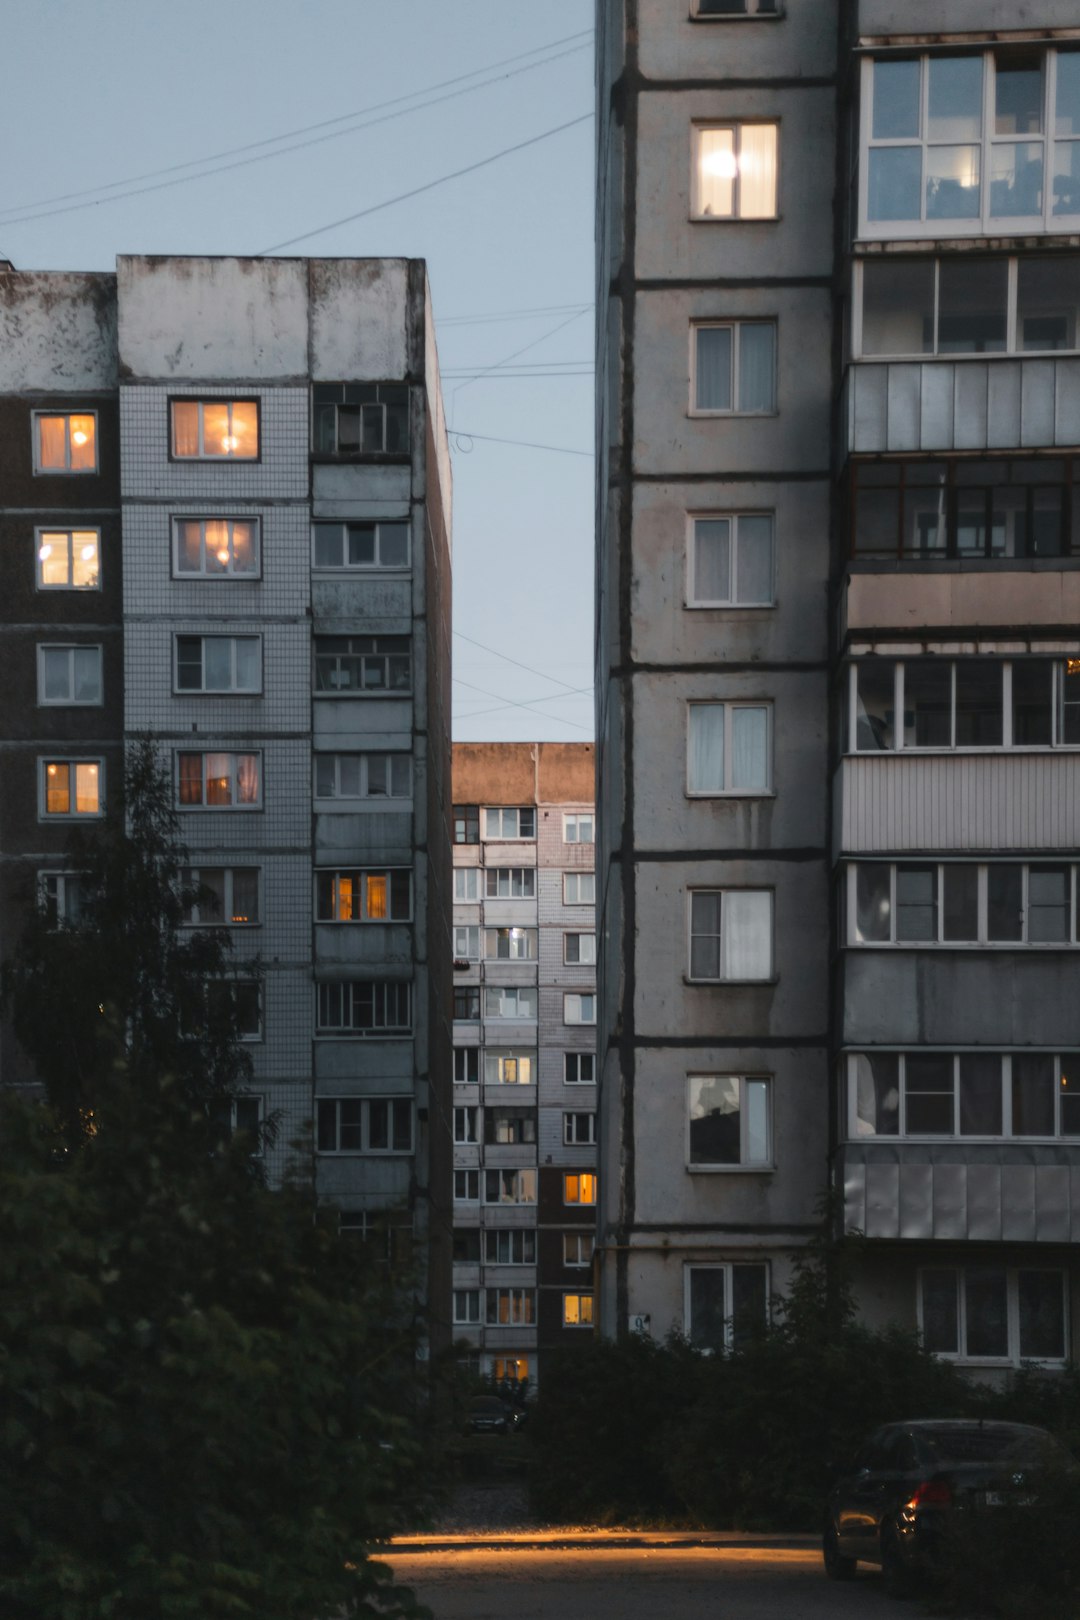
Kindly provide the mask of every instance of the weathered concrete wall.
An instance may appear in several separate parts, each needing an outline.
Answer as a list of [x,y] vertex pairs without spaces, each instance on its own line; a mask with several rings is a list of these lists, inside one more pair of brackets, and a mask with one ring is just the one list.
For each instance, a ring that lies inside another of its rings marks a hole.
[[305,261],[272,259],[122,256],[116,261],[120,305],[119,356],[121,375],[128,380],[190,381],[203,379],[283,381],[304,378],[308,370],[307,279]]
[[21,272],[0,270],[0,390],[4,393],[94,391],[115,389],[117,381],[116,334],[116,278],[113,274],[78,272]]
[[405,378],[409,371],[408,296],[408,261],[403,259],[311,260],[308,268],[311,312],[311,374],[314,381],[346,378],[373,382]]

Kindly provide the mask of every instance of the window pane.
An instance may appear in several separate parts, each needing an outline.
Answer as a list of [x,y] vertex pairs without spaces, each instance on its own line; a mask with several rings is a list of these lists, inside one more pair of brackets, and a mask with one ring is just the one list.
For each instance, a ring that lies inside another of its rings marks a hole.
[[955,219],[978,218],[980,210],[980,149],[976,146],[941,146],[928,148],[926,156],[926,215],[928,219]]
[[731,1076],[692,1077],[689,1083],[690,1099],[689,1139],[691,1164],[738,1164],[740,1160],[740,1080]]
[[856,907],[855,938],[860,943],[889,941],[891,929],[890,868],[886,863],[860,862],[855,865]]
[[974,141],[980,138],[982,130],[982,106],[983,60],[980,55],[930,58],[929,66],[927,138],[931,141]]
[[894,665],[890,662],[868,661],[855,665],[857,678],[856,751],[871,751],[888,750],[893,747],[894,695]]
[[766,791],[768,787],[768,710],[764,707],[734,706],[731,711],[731,789],[745,791]]
[[1003,739],[1003,696],[1003,666],[996,660],[967,659],[958,662],[955,667],[956,691],[956,711],[955,746],[1001,746]]
[[232,684],[232,638],[211,636],[203,639],[204,674],[204,683],[207,690],[228,690]]
[[696,189],[695,213],[708,217],[730,217],[734,211],[734,184],[737,171],[734,146],[734,128],[702,128],[696,130],[697,146]]
[[259,684],[259,645],[257,637],[238,637],[235,642],[236,685],[240,691],[255,691]]
[[711,793],[724,791],[724,740],[725,708],[724,704],[692,704],[689,708],[689,741],[688,784],[691,792]]
[[936,488],[908,487],[903,494],[902,542],[905,555],[944,555],[947,545],[946,502],[947,493],[942,476]]
[[766,1266],[758,1264],[732,1266],[732,1344],[737,1346],[761,1331],[766,1321]]
[[1028,877],[1028,941],[1033,942],[1067,942],[1070,938],[1070,901],[1071,875],[1068,868],[1031,866]]
[[766,980],[772,976],[772,896],[769,892],[731,890],[724,894],[721,951],[721,977],[726,980]]
[[959,1059],[960,1115],[960,1131],[962,1135],[1000,1136],[1003,1129],[1002,1106],[1002,1066],[1000,1057],[981,1054],[962,1054]]
[[76,812],[80,814],[97,814],[100,808],[99,793],[99,767],[95,764],[77,764],[75,768]]
[[316,567],[340,567],[342,562],[342,529],[340,524],[316,524],[314,528],[314,563]]
[[918,867],[902,864],[896,868],[896,938],[900,941],[933,941],[937,939],[937,866]]
[[969,1268],[963,1274],[964,1282],[966,1325],[966,1355],[973,1357],[1007,1357],[1008,1342],[1005,1270],[996,1268]]
[[689,1336],[692,1344],[698,1349],[722,1350],[725,1342],[725,1273],[722,1267],[690,1267],[689,1272],[689,1288],[690,1310]]
[[1054,165],[1052,213],[1055,217],[1080,215],[1080,140],[1072,140],[1067,142],[1057,141],[1054,147]]
[[43,470],[66,470],[67,438],[67,418],[63,416],[40,416],[36,418],[37,425],[39,465]]
[[951,678],[951,664],[926,658],[904,663],[904,747],[946,747],[950,746]]
[[229,920],[235,924],[249,924],[258,922],[258,873],[256,869],[239,868],[233,870],[232,883],[232,904]]
[[696,381],[695,404],[698,410],[730,410],[732,406],[732,390],[731,386],[733,329],[729,327],[698,327],[696,331]]
[[920,205],[922,154],[921,147],[872,148],[869,154],[868,175],[868,217],[871,222],[920,219]]
[[347,563],[351,566],[370,566],[376,562],[375,525],[349,525],[347,533]]
[[239,574],[255,572],[257,567],[256,546],[257,524],[253,522],[233,522],[231,526],[232,534],[232,571]]
[[1054,1136],[1054,1087],[1053,1058],[1047,1054],[1015,1054],[1012,1059],[1012,1135],[1017,1136]]
[[1064,744],[1073,745],[1080,743],[1080,660],[1069,657],[1061,668],[1061,714],[1058,741]]
[[96,588],[98,584],[99,570],[99,538],[96,531],[74,531],[71,536],[72,558],[72,583],[76,588]]
[[995,55],[995,106],[994,133],[998,135],[1042,134],[1043,90],[1042,53],[1038,51]]
[[971,262],[942,259],[939,271],[938,352],[942,354],[1005,352],[1007,334],[1008,263],[1005,259]]
[[76,648],[73,655],[74,699],[77,703],[95,703],[101,700],[101,654],[97,648]]
[[1030,659],[1012,662],[1012,698],[1013,746],[1049,746],[1052,740],[1053,688],[1054,665],[1050,659]]
[[854,550],[859,555],[895,555],[899,544],[900,496],[898,489],[859,488],[855,491]]
[[42,686],[42,698],[48,702],[64,702],[70,699],[70,680],[69,651],[65,648],[43,648],[41,654]]
[[257,405],[253,401],[234,403],[231,408],[231,433],[232,439],[231,452],[234,456],[254,458],[258,453],[258,426]]
[[767,515],[745,515],[738,518],[737,531],[735,600],[742,605],[766,604],[772,602],[772,549],[773,519]]
[[772,412],[775,408],[775,326],[770,322],[752,323],[742,322],[739,327],[739,361],[738,410],[750,412]]
[[1062,1060],[1059,1091],[1060,1113],[1060,1134],[1064,1136],[1080,1135],[1080,1087],[1077,1083],[1075,1070],[1070,1059],[1068,1063]]
[[72,471],[92,471],[96,466],[96,425],[94,417],[90,415],[72,415],[68,420],[70,439],[70,466]]
[[943,938],[948,941],[975,941],[978,937],[978,868],[972,864],[945,864],[942,870],[943,888]]
[[49,762],[46,766],[46,814],[68,814],[70,810],[70,767],[67,763]]
[[409,529],[406,523],[385,523],[379,525],[379,560],[382,566],[390,567],[407,565],[408,560],[408,549]]
[[877,139],[890,139],[919,136],[920,65],[918,60],[878,60],[873,64],[873,109],[872,138]]
[[1019,1352],[1021,1358],[1063,1359],[1065,1353],[1064,1293],[1061,1273],[1052,1271],[1019,1271],[1018,1276]]
[[739,216],[744,219],[770,218],[776,215],[777,127],[773,124],[746,124],[740,128],[739,175]]
[[869,261],[863,265],[862,349],[864,355],[901,355],[933,352],[934,283],[934,265],[932,261],[899,262]]
[[731,524],[730,519],[697,519],[694,523],[692,600],[696,602],[726,602],[731,600],[730,568],[731,554],[730,536]]
[[988,939],[995,942],[1021,940],[1022,934],[1022,866],[1010,863],[993,863],[988,868]]
[[1059,51],[1057,57],[1056,100],[1054,130],[1057,136],[1080,136],[1080,51]]
[[721,896],[720,892],[698,891],[691,895],[691,953],[690,974],[692,978],[715,979],[720,976],[720,952]]
[[743,1080],[743,1094],[747,1125],[746,1134],[746,1153],[745,1158],[747,1163],[767,1163],[769,1159],[768,1128],[768,1081],[763,1079]]
[[1023,258],[1019,260],[1017,283],[1017,347],[1027,351],[1050,350],[1074,350],[1077,346],[1077,313],[1080,302],[1080,259],[1074,254],[1049,259]]
[[947,1055],[909,1055],[905,1058],[905,1130],[908,1135],[938,1134],[951,1135],[955,1132],[954,1109],[953,1059]]
[[1028,490],[1023,487],[1002,486],[994,488],[991,493],[991,522],[990,535],[992,556],[1024,557],[1028,554],[1027,522],[1028,510]]
[[921,1279],[922,1309],[922,1337],[924,1348],[931,1353],[956,1355],[959,1351],[959,1330],[957,1288],[957,1273],[950,1269],[923,1271]]
[[1011,142],[995,144],[991,150],[991,216],[998,218],[1042,216],[1044,205],[1044,148],[1041,142]]

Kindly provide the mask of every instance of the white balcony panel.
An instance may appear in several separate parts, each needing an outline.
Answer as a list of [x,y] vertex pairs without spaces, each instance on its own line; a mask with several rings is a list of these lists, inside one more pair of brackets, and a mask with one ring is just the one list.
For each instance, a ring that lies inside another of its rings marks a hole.
[[1080,1149],[1062,1144],[1031,1145],[1012,1143],[996,1145],[885,1143],[873,1145],[848,1144],[841,1149],[845,1205],[845,1226],[862,1231],[869,1239],[1067,1243],[1080,1240]]
[[845,380],[843,410],[847,425],[847,448],[854,454],[943,452],[952,450],[993,451],[1074,446],[1080,436],[1080,356],[1066,355],[1051,358],[931,359],[924,361],[860,362],[849,367]]

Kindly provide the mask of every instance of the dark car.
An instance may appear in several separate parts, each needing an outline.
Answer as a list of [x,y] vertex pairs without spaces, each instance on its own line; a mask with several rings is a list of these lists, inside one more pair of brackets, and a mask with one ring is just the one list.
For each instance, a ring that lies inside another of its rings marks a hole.
[[1070,1458],[1046,1431],[1028,1425],[974,1420],[922,1420],[888,1424],[874,1433],[828,1496],[823,1535],[825,1572],[837,1581],[853,1577],[858,1560],[879,1565],[890,1584],[903,1585],[913,1570],[934,1558],[950,1513],[967,1505],[997,1508],[1029,1499],[1041,1468],[1049,1464],[1070,1467]]
[[471,1432],[508,1434],[513,1426],[513,1417],[511,1411],[503,1401],[494,1396],[476,1396],[469,1402],[467,1423]]

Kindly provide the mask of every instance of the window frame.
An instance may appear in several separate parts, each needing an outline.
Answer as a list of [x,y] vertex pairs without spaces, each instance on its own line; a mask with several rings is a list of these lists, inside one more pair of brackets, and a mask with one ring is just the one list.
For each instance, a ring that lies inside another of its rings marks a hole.
[[[1075,340],[1071,348],[1031,348],[1021,343],[1019,292],[1021,263],[1036,259],[1047,263],[1047,255],[1006,252],[992,255],[979,263],[1002,261],[1006,264],[1005,343],[1001,350],[959,351],[941,348],[940,322],[941,314],[941,270],[943,263],[955,264],[955,259],[947,259],[938,254],[925,254],[901,262],[931,264],[933,268],[933,344],[930,349],[865,352],[865,287],[867,266],[893,262],[879,257],[854,260],[852,284],[852,362],[858,364],[890,364],[896,361],[916,363],[942,362],[983,363],[1010,358],[1070,356],[1080,353],[1080,318],[1076,321]],[[1077,273],[1080,278],[1080,254],[1071,254]],[[1048,262],[1062,259],[1062,255],[1051,255]]]
[[[36,770],[38,789],[38,822],[95,820],[103,818],[106,812],[105,805],[106,761],[102,755],[76,756],[59,753],[38,756]],[[77,772],[80,767],[94,767],[97,772],[97,808],[92,811],[67,810],[50,812],[47,808],[47,773],[50,765],[63,766],[76,773],[73,787],[70,773],[68,785],[69,802],[78,796]]]
[[[736,1345],[734,1306],[734,1268],[739,1267],[759,1269],[764,1273],[765,1312],[762,1325],[766,1326],[771,1318],[770,1262],[736,1258],[690,1261],[683,1266],[683,1315],[684,1333],[688,1342],[702,1354],[728,1354]],[[702,1344],[694,1339],[691,1272],[706,1270],[724,1272],[724,1294],[723,1343],[719,1347]]]
[[[102,529],[94,526],[65,528],[59,525],[34,525],[35,590],[44,592],[65,591],[89,592],[102,590],[103,557],[102,552]],[[49,584],[43,578],[43,563],[47,560],[41,556],[46,536],[55,541],[63,537],[67,548],[67,582],[60,584]],[[94,535],[96,549],[97,569],[96,581],[92,584],[78,584],[74,582],[76,536]]]
[[[323,806],[334,805],[343,802],[350,805],[368,801],[376,803],[410,801],[413,796],[412,754],[407,751],[347,750],[317,750],[313,756],[313,801]],[[344,759],[356,759],[358,779],[361,791],[356,795],[337,792],[328,795],[319,793],[319,761],[332,760],[335,785],[340,785],[341,774],[340,761]],[[371,793],[370,788],[370,761],[376,759],[387,761],[387,779],[391,790],[385,793]],[[408,791],[404,793],[393,792],[394,765],[399,761],[404,761],[407,767]]]
[[[521,985],[506,985],[484,984],[482,1003],[482,1015],[485,1022],[492,1021],[536,1022],[538,1017],[538,988],[535,984]],[[497,996],[501,998],[513,997],[516,1005],[523,997],[527,999],[531,995],[533,999],[533,1012],[522,1012],[490,1011],[491,998]]]
[[[568,1110],[562,1112],[563,1138],[563,1146],[570,1147],[595,1146],[597,1141],[596,1130],[597,1116],[595,1111]],[[577,1134],[584,1128],[585,1135]],[[582,1127],[582,1121],[588,1122]]]
[[[486,1266],[532,1266],[536,1265],[537,1243],[537,1233],[535,1227],[486,1227],[482,1229],[481,1263]],[[507,1238],[506,1248],[510,1257],[499,1254],[499,1239]],[[489,1239],[496,1240],[492,1245]]]
[[[199,697],[221,698],[262,696],[264,680],[263,637],[258,633],[176,632],[173,636],[173,695],[184,698]],[[207,687],[206,682],[206,643],[211,641],[231,643],[229,662],[233,684],[225,687]],[[196,686],[180,686],[180,643],[199,641],[202,685]],[[237,646],[238,642],[254,642],[256,646],[256,685],[247,687],[236,684],[237,664]]]
[[[575,870],[563,872],[563,889],[562,902],[564,906],[595,906],[595,871]],[[592,894],[583,897],[579,895],[572,899],[570,897],[571,888],[580,887],[585,879],[592,879]]]
[[[585,931],[572,931],[563,933],[563,964],[567,966],[595,966],[597,962],[596,937],[595,929]],[[571,955],[570,941],[577,941],[577,955]],[[585,954],[582,954],[582,944],[590,940],[591,945],[585,945]]]
[[[95,407],[75,409],[43,407],[31,410],[32,464],[33,476],[49,477],[53,476],[64,477],[95,476],[101,473],[100,453],[99,412]],[[43,418],[62,418],[65,423],[65,467],[42,466],[40,423]],[[92,467],[71,467],[71,421],[76,418],[90,418],[93,422],[94,463]]]
[[238,1030],[237,1039],[243,1044],[261,1043],[265,1037],[265,993],[262,979],[251,973],[230,974],[207,981],[206,992],[208,997],[216,990],[229,990],[235,1010],[238,1005],[238,994],[243,991],[254,992],[255,1026]]
[[[484,867],[483,900],[535,900],[537,896],[537,870],[536,866],[512,867]],[[506,892],[499,892],[505,879]]]
[[[458,865],[453,868],[454,904],[461,905],[479,905],[481,900],[480,883],[481,868],[474,866],[466,866]],[[461,892],[473,889],[473,893]]]
[[[535,1206],[538,1201],[538,1172],[536,1166],[497,1166],[485,1165],[483,1169],[482,1202],[493,1207]],[[515,1197],[491,1197],[487,1194],[489,1187],[497,1184],[501,1186],[505,1177],[514,1177]],[[527,1195],[531,1184],[531,1196]],[[497,1177],[497,1183],[491,1179]]]
[[[595,825],[596,817],[594,811],[580,811],[563,814],[563,844],[595,844]],[[590,836],[586,838],[580,836],[581,823],[587,823],[590,830]]]
[[[197,900],[187,910],[182,917],[179,926],[186,928],[235,928],[248,929],[262,926],[263,914],[263,895],[262,868],[257,866],[233,864],[221,866],[205,862],[183,868],[184,885],[194,888],[200,886],[203,872],[219,872],[223,873],[224,910],[226,915],[219,919],[208,919],[204,921],[194,914],[199,910]],[[235,920],[227,915],[236,909],[234,895],[235,875],[237,871],[255,874],[256,904],[256,916],[246,921]]]
[[595,1296],[592,1290],[585,1292],[562,1291],[562,1327],[569,1331],[587,1330],[595,1331],[598,1325],[595,1320]]
[[[36,642],[37,696],[37,706],[44,708],[99,708],[104,706],[104,651],[102,643],[72,642]],[[76,698],[75,655],[80,652],[89,652],[97,654],[97,695],[89,699]],[[67,653],[68,683],[68,695],[60,698],[45,697],[46,656],[50,654]]]
[[[253,515],[237,516],[186,516],[178,513],[170,518],[171,550],[171,579],[183,582],[207,581],[215,584],[227,581],[258,583],[262,576],[262,517]],[[229,563],[219,570],[209,570],[206,566],[207,545],[206,526],[212,523],[222,523],[228,525]],[[181,569],[181,525],[200,524],[200,551],[202,566],[199,570]],[[252,530],[253,567],[249,569],[237,569],[233,566],[235,557],[234,527],[238,524],[243,524]]]
[[[170,394],[167,398],[169,462],[179,465],[204,464],[216,464],[256,465],[262,462],[263,434],[262,400],[256,395],[242,394],[231,395]],[[229,412],[228,427],[232,427],[232,408],[238,405],[253,405],[255,409],[256,453],[250,456],[237,455],[231,448],[223,454],[206,454],[205,446],[204,407],[208,406],[227,406]],[[198,409],[198,433],[199,453],[192,456],[179,455],[176,451],[176,433],[175,408],[176,404],[195,404]]]
[[[480,806],[483,818],[481,836],[481,842],[536,842],[537,832],[536,807],[531,805],[519,806]],[[516,817],[517,831],[512,833],[502,831],[494,833],[489,830],[489,817],[496,816],[503,818],[512,814]],[[527,832],[520,831],[523,817],[531,818],[531,830]]]
[[[264,779],[263,772],[264,756],[262,750],[198,749],[176,749],[173,770],[177,813],[224,814],[260,812],[263,808]],[[230,760],[229,777],[231,798],[229,804],[210,804],[206,803],[207,759],[217,756]],[[181,798],[181,785],[182,781],[180,761],[183,757],[197,757],[202,760],[201,775],[201,787],[202,797],[198,803],[184,803]],[[256,760],[257,795],[255,799],[242,801],[234,797],[238,787],[238,762],[242,757]]]
[[[480,1081],[480,1046],[453,1045],[453,1085],[478,1085]],[[459,1075],[459,1069],[465,1071]]]
[[[563,1267],[571,1269],[584,1269],[592,1267],[595,1250],[595,1232],[563,1231]],[[588,1253],[582,1258],[582,1244],[588,1244]],[[572,1259],[568,1257],[571,1251],[576,1253],[577,1258]]]
[[[693,223],[746,224],[766,224],[778,221],[781,216],[779,207],[781,184],[781,118],[752,116],[744,118],[694,118],[690,124],[690,219]],[[741,157],[743,128],[769,128],[775,131],[772,209],[769,213],[744,215],[741,211],[742,193]],[[704,213],[701,208],[701,163],[700,136],[704,131],[729,130],[733,132],[732,151],[735,173],[731,176],[732,190],[732,212],[724,214]]]
[[[706,317],[691,319],[690,326],[689,404],[687,414],[695,419],[730,418],[773,418],[779,415],[778,396],[779,319],[775,317],[737,316],[733,317]],[[739,403],[740,376],[741,332],[744,326],[769,327],[773,334],[772,365],[772,397],[770,406],[760,409],[743,408]],[[732,332],[730,370],[730,391],[732,402],[730,408],[698,405],[698,334],[706,329],[725,329]]]
[[[386,1040],[413,1039],[415,1011],[412,980],[386,979],[344,979],[316,981],[315,1039],[381,1039]],[[324,1005],[329,1009],[331,990],[342,990],[341,1009],[350,1013],[351,1022],[332,1023],[324,1019]],[[362,991],[370,985],[372,991],[372,1023],[368,1025],[356,1024],[355,1018]],[[404,992],[404,1007],[408,1016],[407,1023],[389,1019],[386,1015],[390,1009],[391,993],[397,1005],[391,1010],[401,1013],[401,997]],[[381,1000],[382,1021],[376,1021],[377,1004]]]
[[[941,1263],[920,1265],[917,1269],[916,1294],[916,1316],[919,1340],[925,1342],[925,1314],[924,1281],[928,1272],[951,1272],[955,1273],[957,1341],[957,1351],[932,1350],[928,1352],[939,1359],[959,1365],[1017,1367],[1029,1363],[1036,1366],[1059,1367],[1067,1364],[1070,1352],[1069,1277],[1067,1269],[1050,1264],[998,1265],[989,1262],[986,1266]],[[1063,1355],[1051,1357],[1035,1357],[1024,1354],[1020,1340],[1019,1281],[1022,1274],[1040,1273],[1059,1276],[1062,1293],[1062,1321]],[[1006,1326],[1007,1350],[1005,1356],[982,1356],[969,1354],[967,1350],[967,1292],[964,1284],[968,1273],[984,1270],[1004,1271],[1006,1283]]]
[[[318,1156],[327,1157],[357,1156],[386,1158],[410,1155],[416,1151],[416,1116],[412,1098],[398,1094],[365,1096],[347,1095],[320,1096],[316,1098],[315,1151]],[[355,1105],[359,1108],[360,1146],[342,1146],[341,1104]],[[371,1105],[384,1105],[387,1109],[387,1147],[371,1146]],[[323,1146],[323,1111],[331,1108],[335,1110],[334,1147]],[[407,1113],[409,1129],[409,1143],[408,1147],[397,1145],[397,1120],[400,1110],[401,1118]]]
[[[949,951],[1014,951],[1018,949],[1041,951],[1067,951],[1080,945],[1080,928],[1077,917],[1078,899],[1078,865],[1068,860],[1029,861],[1024,860],[932,859],[899,861],[877,860],[847,860],[841,895],[844,911],[844,948],[856,950],[905,950],[938,949]],[[934,867],[935,874],[936,937],[929,939],[898,939],[897,875],[902,867]],[[1063,940],[1033,940],[1029,937],[1031,917],[1030,882],[1032,872],[1042,869],[1057,870],[1065,868],[1067,876],[1068,937]],[[859,867],[882,866],[889,868],[890,939],[859,939],[858,934],[858,887]],[[976,871],[977,934],[971,939],[945,939],[945,869],[954,866],[970,867]],[[1005,866],[1021,868],[1020,938],[1013,939],[989,938],[989,880],[991,868]]]
[[[563,1078],[563,1084],[578,1086],[596,1086],[596,1053],[591,1051],[564,1051]],[[580,1070],[585,1062],[592,1066],[592,1075],[587,1079],[580,1078]],[[570,1071],[572,1067],[577,1069],[578,1073],[574,1078],[570,1078]]]
[[[312,384],[310,394],[310,453],[313,458],[350,462],[376,457],[382,457],[397,461],[407,460],[411,453],[412,429],[412,390],[407,379],[384,379],[372,382],[346,381],[320,381]],[[337,414],[340,408],[359,411],[359,442],[356,448],[341,449],[340,421]],[[405,446],[388,449],[388,407],[404,405]],[[380,449],[364,448],[364,411],[381,412]],[[335,449],[319,448],[318,412],[334,409],[334,433]],[[344,398],[345,389],[374,390],[375,399],[349,401]],[[403,392],[404,400],[380,399],[379,391],[385,388]],[[340,399],[316,398],[320,391],[326,396],[333,388],[341,391]]]
[[[568,991],[563,993],[563,1024],[567,1027],[592,1027],[596,1025],[597,1005],[597,998],[595,990],[587,991]],[[586,1016],[588,1010],[587,1003],[591,1003],[592,1018]],[[576,1010],[581,1014],[577,1018],[570,1015]],[[579,1004],[575,1010],[574,1003]]]
[[[480,805],[453,804],[451,808],[451,821],[452,843],[461,846],[480,845]],[[475,838],[467,836],[475,828]],[[460,830],[463,836],[458,836]]]
[[[538,1047],[496,1046],[483,1049],[482,1081],[485,1086],[534,1086],[537,1082]],[[508,1063],[513,1064],[516,1070],[515,1079],[505,1079],[505,1067]],[[527,1066],[527,1077],[521,1078],[521,1072],[523,1065]],[[494,1079],[488,1072],[493,1067],[495,1071]]]
[[[376,634],[313,635],[312,640],[312,696],[319,701],[390,699],[396,700],[413,697],[415,675],[412,634]],[[326,669],[342,671],[343,662],[356,661],[360,676],[359,685],[320,684],[320,679],[327,679]],[[383,665],[384,685],[368,686],[364,679],[369,659]],[[393,684],[390,678],[393,661],[403,659],[407,661],[405,684]],[[352,642],[374,644],[369,649],[361,645],[354,649]],[[346,644],[330,650],[329,643]],[[379,646],[387,642],[395,644],[392,648]]]
[[[1080,657],[1058,652],[1036,653],[1024,658],[988,652],[965,656],[939,655],[932,652],[913,653],[911,657],[871,655],[848,659],[846,667],[847,693],[847,733],[844,754],[870,758],[901,754],[917,756],[1027,754],[1035,755],[1080,750],[1080,736],[1074,743],[1062,740],[1065,717],[1064,674],[1080,673]],[[924,664],[927,669],[947,667],[950,672],[949,721],[950,743],[937,744],[907,744],[895,716],[906,716],[906,669],[908,665]],[[989,663],[996,665],[1001,676],[1001,743],[956,743],[959,707],[957,675],[958,666]],[[1051,741],[1043,743],[1017,743],[1013,741],[1013,668],[1019,664],[1027,665],[1043,663],[1051,665],[1050,718]],[[865,667],[881,670],[892,665],[893,700],[892,746],[873,749],[859,747],[859,670]],[[1069,664],[1077,664],[1078,671],[1068,671]]]
[[[340,576],[395,573],[405,574],[412,568],[412,536],[410,518],[386,518],[369,519],[313,519],[311,531],[311,567],[313,573]],[[317,529],[339,528],[343,560],[348,555],[348,531],[353,528],[370,528],[374,530],[373,548],[377,560],[369,563],[355,563],[345,560],[333,564],[317,561],[316,550]],[[406,558],[404,562],[383,562],[378,555],[381,549],[382,537],[381,531],[384,526],[404,529],[406,537]]]
[[[536,962],[539,955],[539,933],[538,928],[526,925],[486,924],[482,927],[482,957],[483,961]],[[508,944],[523,944],[527,948],[522,952],[504,954],[499,951],[490,949],[493,940],[497,947],[501,935],[508,935]]]
[[[314,920],[320,926],[364,926],[381,927],[412,923],[414,919],[414,896],[413,871],[411,867],[380,867],[366,868],[316,868],[314,872]],[[368,915],[369,879],[384,879],[386,906],[386,916]],[[350,880],[360,914],[346,917],[337,914],[343,909],[341,879]],[[400,904],[401,891],[400,882],[403,875],[406,881],[407,897],[406,915],[395,912],[395,897]],[[331,881],[329,898],[332,915],[324,913],[324,896],[327,878]]]
[[[452,1202],[478,1204],[480,1200],[480,1167],[455,1167],[453,1171],[453,1191]],[[464,1188],[464,1192],[459,1192],[459,1186]]]
[[[684,793],[688,799],[739,799],[775,797],[773,765],[773,701],[769,699],[725,699],[688,699],[685,704],[685,770]],[[735,759],[734,734],[734,714],[743,709],[765,714],[765,785],[760,787],[727,786],[729,762]],[[692,716],[694,710],[723,709],[723,773],[726,784],[722,787],[694,787],[691,782],[692,752]]]
[[[72,891],[76,895],[88,876],[86,871],[67,868],[42,867],[37,871],[35,881],[37,908],[50,932],[77,925],[82,903],[81,898],[74,908],[75,915],[71,914]],[[56,886],[50,895],[50,885]]]
[[[1080,1143],[1080,1125],[1075,1132],[1062,1129],[1063,1071],[1065,1067],[1080,1071],[1080,1052],[1048,1052],[1043,1049],[1011,1049],[977,1048],[957,1049],[880,1047],[869,1050],[848,1049],[843,1053],[842,1068],[845,1090],[842,1114],[845,1138],[849,1143],[906,1142],[1014,1143],[1023,1145],[1035,1143]],[[910,1131],[906,1128],[909,1098],[905,1059],[924,1056],[949,1059],[952,1069],[952,1129],[948,1131]],[[1051,1134],[1020,1133],[1014,1130],[1012,1058],[1017,1057],[1050,1057],[1054,1128]],[[990,1134],[961,1131],[960,1062],[966,1055],[999,1060],[1001,1133]],[[861,1131],[858,1110],[858,1059],[875,1056],[897,1058],[897,1128],[895,1132]]]
[[[774,1076],[764,1072],[742,1073],[694,1071],[686,1075],[685,1167],[689,1174],[723,1175],[772,1174],[776,1168],[774,1133]],[[693,1159],[691,1130],[694,1082],[715,1079],[737,1081],[739,1089],[739,1159],[732,1162]],[[764,1085],[766,1148],[764,1158],[754,1159],[749,1156],[750,1134],[750,1112],[745,1102],[747,1082]]]
[[[686,923],[687,929],[686,983],[693,984],[767,984],[776,982],[776,941],[775,890],[770,887],[724,887],[702,884],[687,889]],[[723,898],[731,894],[761,894],[769,897],[769,969],[767,973],[753,978],[725,976],[721,973],[714,977],[695,974],[693,970],[693,942],[696,937],[718,939],[718,968],[723,966],[726,906]],[[720,932],[716,937],[701,931],[695,934],[693,923],[694,896],[706,894],[720,896]]]
[[[735,511],[694,511],[686,513],[687,523],[684,575],[684,606],[687,610],[720,609],[737,609],[741,611],[761,611],[776,607],[776,510],[743,510]],[[729,582],[734,582],[737,593],[724,599],[693,595],[697,579],[697,525],[701,523],[725,521],[729,523]],[[742,518],[769,519],[769,596],[763,601],[742,600],[738,594],[739,568],[739,526]]]
[[563,1171],[562,1177],[563,1207],[596,1207],[598,1200],[598,1176],[595,1170]]

